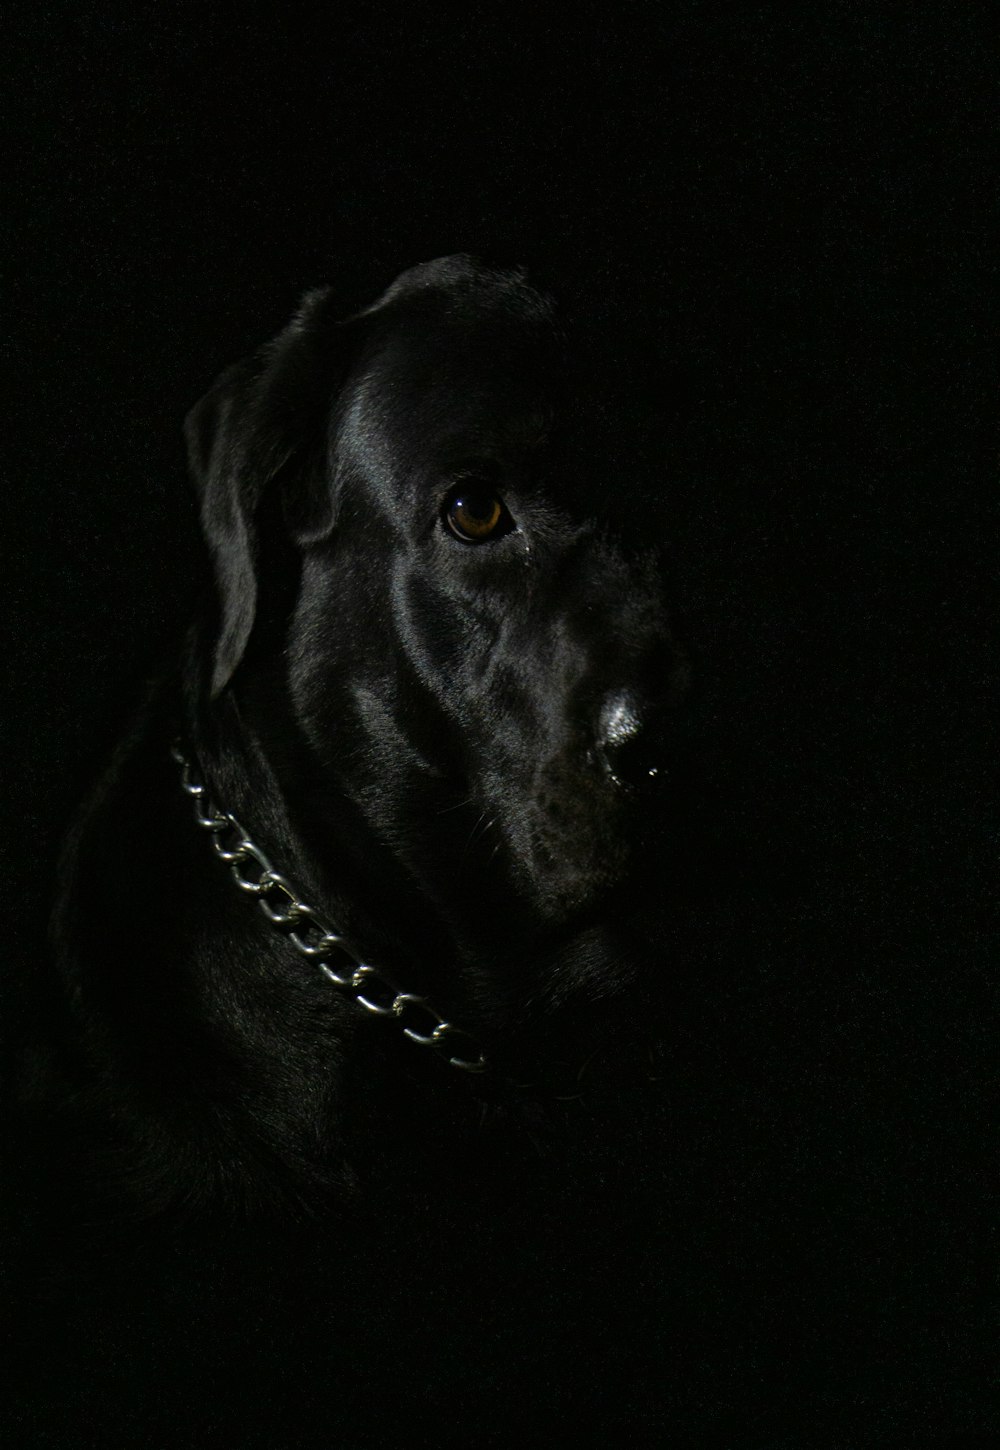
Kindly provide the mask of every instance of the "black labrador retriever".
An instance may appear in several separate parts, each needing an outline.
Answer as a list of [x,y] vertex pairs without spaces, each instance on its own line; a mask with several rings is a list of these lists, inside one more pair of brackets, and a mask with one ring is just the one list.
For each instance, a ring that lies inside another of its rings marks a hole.
[[373,305],[340,322],[325,291],[314,292],[277,340],[224,373],[187,419],[190,460],[214,568],[214,603],[192,627],[181,668],[158,686],[70,843],[56,937],[71,1008],[61,1071],[71,1077],[72,1137],[95,1141],[94,1170],[149,1204],[256,1204],[345,1188],[357,1178],[348,1144],[365,1160],[363,1117],[377,1092],[498,1107],[550,1093],[613,1036],[611,998],[630,996],[639,958],[628,924],[653,886],[668,815],[669,735],[687,672],[664,609],[661,461],[639,465],[610,403],[614,380],[592,374],[547,300],[522,279],[456,256],[412,268]]
[[[39,1171],[30,1252],[15,1252],[17,1443],[131,1445],[302,1445],[594,1443],[786,1445],[924,1443],[927,1423],[958,1424],[937,1365],[960,1361],[898,1302],[919,1203],[909,1142],[864,1156],[874,1084],[898,1101],[881,997],[875,1031],[846,1009],[840,939],[823,944],[824,919],[768,893],[766,852],[741,905],[711,833],[698,848],[691,817],[712,817],[721,795],[690,794],[688,672],[667,618],[668,450],[645,428],[624,357],[573,332],[521,277],[452,257],[406,272],[375,305],[339,323],[329,294],[315,293],[276,342],[226,373],[188,420],[191,461],[214,570],[179,664],[158,681],[70,840],[55,933],[64,1016],[57,1050],[35,1057],[33,1092],[50,1106],[28,1129]],[[903,1213],[876,1210],[897,1163]],[[957,1283],[941,1273],[949,1329]]]

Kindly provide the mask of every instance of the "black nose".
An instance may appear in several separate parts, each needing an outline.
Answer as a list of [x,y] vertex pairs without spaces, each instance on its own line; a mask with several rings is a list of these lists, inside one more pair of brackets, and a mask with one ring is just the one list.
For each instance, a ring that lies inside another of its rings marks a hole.
[[601,709],[598,722],[598,754],[607,774],[618,784],[636,788],[654,783],[659,776],[661,767],[648,731],[644,727],[637,702],[629,692],[622,692],[608,698]]

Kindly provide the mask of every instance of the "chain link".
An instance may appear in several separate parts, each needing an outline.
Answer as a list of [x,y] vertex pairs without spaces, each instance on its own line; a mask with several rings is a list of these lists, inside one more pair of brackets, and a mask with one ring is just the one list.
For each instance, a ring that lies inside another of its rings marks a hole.
[[265,917],[285,935],[295,950],[319,969],[330,983],[372,1014],[396,1022],[409,1040],[436,1051],[450,1066],[473,1074],[486,1071],[486,1057],[473,1034],[445,1019],[423,996],[403,992],[382,969],[366,963],[343,937],[316,909],[303,901],[290,881],[278,871],[233,815],[218,808],[179,743],[171,746],[171,755],[181,770],[182,788],[192,799],[196,824],[208,834],[213,852],[228,867],[237,887],[255,899]]

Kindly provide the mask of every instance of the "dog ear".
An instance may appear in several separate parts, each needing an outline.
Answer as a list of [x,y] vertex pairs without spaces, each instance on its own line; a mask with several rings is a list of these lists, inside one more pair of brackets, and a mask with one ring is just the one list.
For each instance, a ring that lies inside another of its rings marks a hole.
[[330,408],[345,373],[350,350],[350,327],[331,318],[331,293],[326,289],[308,294],[293,321],[272,343],[226,370],[186,417],[185,428],[190,469],[199,495],[202,526],[213,560],[220,611],[210,690],[213,698],[228,684],[246,649],[257,610],[258,515],[265,492],[280,487],[284,514],[300,542],[321,536],[333,526],[333,505],[328,488],[322,487]]

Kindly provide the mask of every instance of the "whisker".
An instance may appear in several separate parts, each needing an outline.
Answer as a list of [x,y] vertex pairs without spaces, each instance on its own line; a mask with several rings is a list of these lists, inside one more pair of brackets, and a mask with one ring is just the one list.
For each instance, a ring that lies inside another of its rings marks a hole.
[[470,848],[476,838],[476,834],[485,819],[485,811],[480,814],[472,828],[464,846],[461,858],[461,863],[464,864]]
[[450,813],[468,806],[474,801],[471,795],[453,804],[442,808],[435,813],[439,815]]

